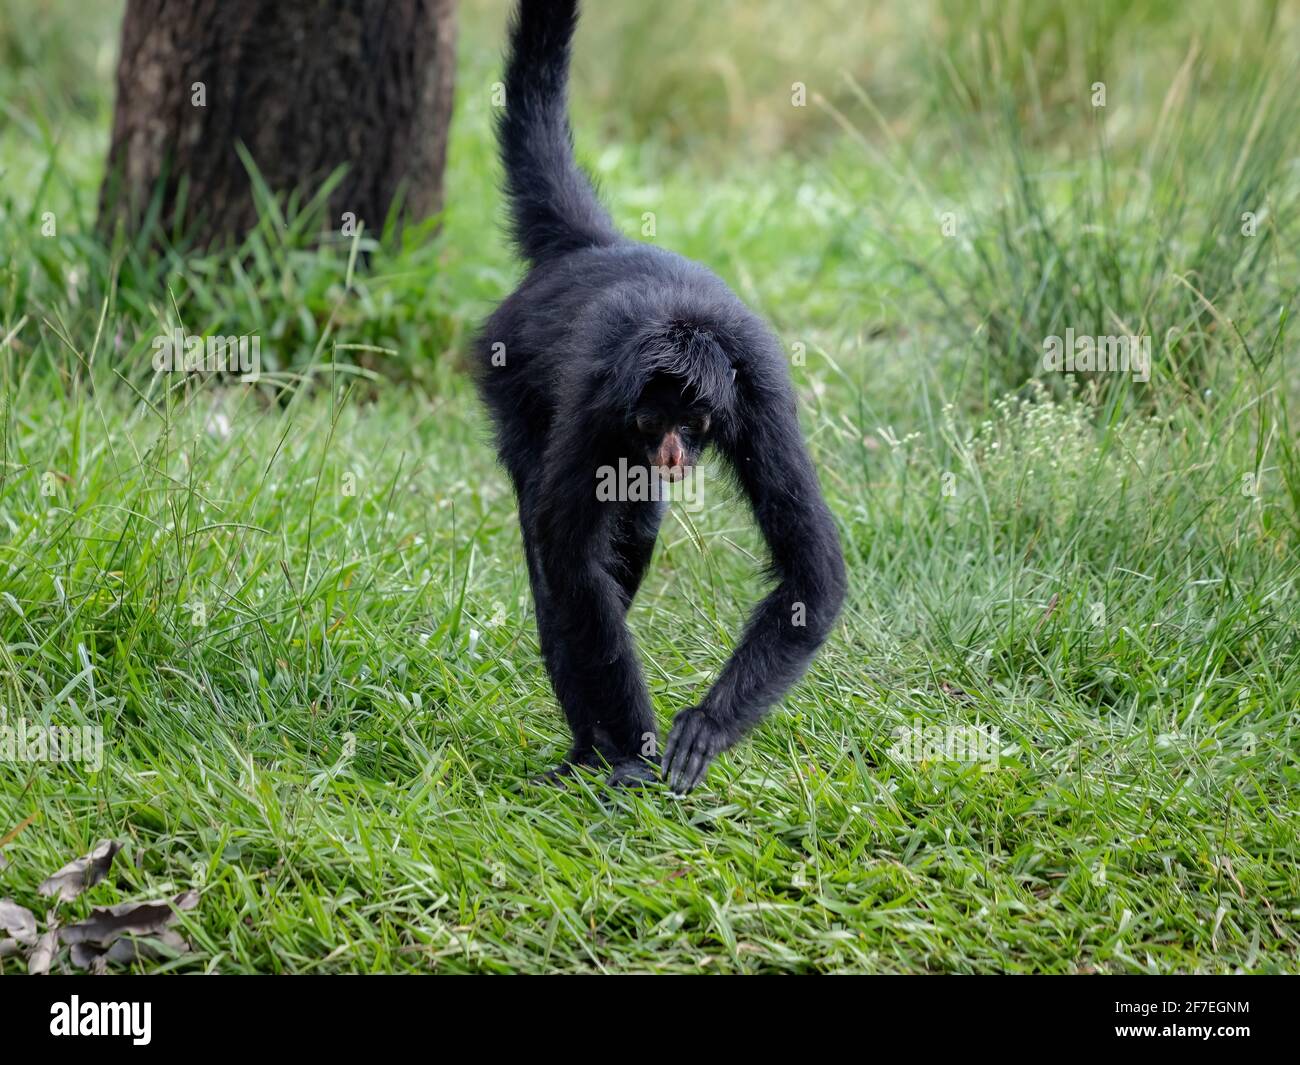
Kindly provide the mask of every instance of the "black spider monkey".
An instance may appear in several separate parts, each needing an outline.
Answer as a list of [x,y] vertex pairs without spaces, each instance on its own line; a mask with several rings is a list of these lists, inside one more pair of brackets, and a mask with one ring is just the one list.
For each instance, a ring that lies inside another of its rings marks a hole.
[[500,457],[514,483],[544,661],[573,735],[573,746],[552,779],[581,766],[612,766],[611,784],[635,784],[656,777],[657,725],[625,618],[650,560],[664,508],[657,501],[601,501],[595,488],[600,468],[647,464],[674,480],[711,444],[728,460],[767,542],[776,586],[755,610],[729,662],[703,701],[676,714],[661,765],[675,792],[687,792],[700,781],[713,757],[743,737],[802,674],[835,623],[845,592],[845,571],[836,531],[803,444],[783,349],[770,331],[711,271],[673,253],[629,240],[618,232],[573,156],[566,98],[571,43],[578,16],[576,0],[522,0],[511,23],[503,110],[496,125],[515,242],[531,268],[518,288],[488,319],[475,343],[476,383],[494,421]]

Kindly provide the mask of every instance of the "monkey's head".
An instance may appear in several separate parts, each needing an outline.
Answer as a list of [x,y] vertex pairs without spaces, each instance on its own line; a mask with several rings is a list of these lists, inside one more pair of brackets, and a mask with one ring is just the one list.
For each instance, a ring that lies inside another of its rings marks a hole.
[[632,410],[632,431],[650,466],[657,468],[663,478],[670,481],[681,480],[698,459],[706,443],[713,420],[713,414],[708,405],[680,380],[665,375],[655,377],[646,387]]

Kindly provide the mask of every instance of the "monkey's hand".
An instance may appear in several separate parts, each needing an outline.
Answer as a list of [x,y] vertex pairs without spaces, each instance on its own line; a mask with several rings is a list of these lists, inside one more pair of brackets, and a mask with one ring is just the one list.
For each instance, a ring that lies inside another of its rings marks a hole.
[[702,707],[694,706],[682,710],[675,716],[665,749],[662,763],[664,772],[673,792],[682,796],[692,790],[703,778],[711,761],[734,742],[733,732]]

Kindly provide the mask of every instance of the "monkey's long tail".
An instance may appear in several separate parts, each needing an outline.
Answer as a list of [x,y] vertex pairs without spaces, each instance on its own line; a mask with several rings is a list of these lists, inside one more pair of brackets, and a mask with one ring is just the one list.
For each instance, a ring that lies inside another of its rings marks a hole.
[[567,110],[567,84],[571,44],[578,17],[578,0],[520,0],[510,27],[510,41],[505,78],[505,106],[496,128],[509,202],[513,237],[522,255],[534,264],[585,247],[615,243],[619,235],[597,198],[589,179],[575,162]]

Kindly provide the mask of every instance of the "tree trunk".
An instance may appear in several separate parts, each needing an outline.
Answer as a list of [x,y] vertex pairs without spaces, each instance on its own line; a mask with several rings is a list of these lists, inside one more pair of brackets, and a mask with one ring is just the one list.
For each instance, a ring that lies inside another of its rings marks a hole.
[[113,130],[100,202],[100,224],[108,231],[120,220],[134,233],[144,224],[155,196],[164,233],[204,247],[243,235],[258,220],[249,172],[236,147],[242,144],[271,190],[280,196],[298,190],[306,201],[340,165],[348,170],[329,200],[329,228],[346,230],[348,220],[377,234],[399,192],[405,217],[415,219],[440,211],[454,73],[456,0],[128,0],[123,26]]

